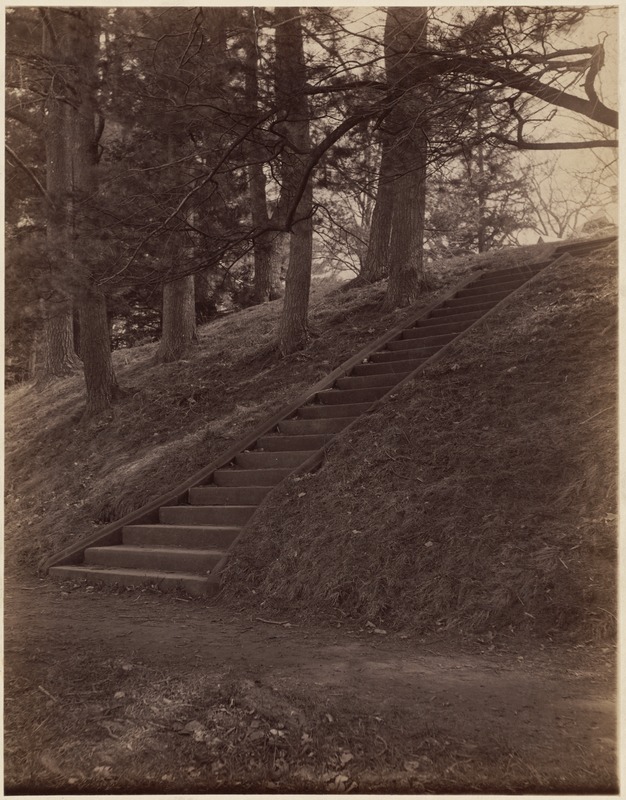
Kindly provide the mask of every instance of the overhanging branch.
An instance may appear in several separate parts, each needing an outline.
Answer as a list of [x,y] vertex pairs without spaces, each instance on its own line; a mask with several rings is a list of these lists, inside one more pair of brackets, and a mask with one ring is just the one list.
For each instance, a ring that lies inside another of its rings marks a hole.
[[30,179],[37,189],[42,195],[47,203],[52,206],[54,205],[49,195],[44,187],[31,169],[26,165],[9,145],[5,144],[5,149],[8,155],[15,165],[21,169]]

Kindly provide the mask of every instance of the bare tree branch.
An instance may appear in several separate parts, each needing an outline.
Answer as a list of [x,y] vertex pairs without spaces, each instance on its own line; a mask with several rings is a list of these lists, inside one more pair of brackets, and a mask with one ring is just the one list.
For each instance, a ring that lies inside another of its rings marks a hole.
[[42,195],[47,203],[52,206],[54,205],[46,190],[34,173],[20,158],[9,145],[5,144],[5,149],[8,155],[15,164],[18,167],[29,177],[37,189]]

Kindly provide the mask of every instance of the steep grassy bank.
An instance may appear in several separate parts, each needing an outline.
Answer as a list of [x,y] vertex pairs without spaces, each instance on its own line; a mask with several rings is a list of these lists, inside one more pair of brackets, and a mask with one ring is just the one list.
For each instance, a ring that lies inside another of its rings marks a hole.
[[[198,346],[190,359],[176,364],[153,366],[154,344],[114,353],[115,367],[124,395],[110,418],[91,425],[82,425],[83,383],[79,374],[36,392],[30,384],[9,389],[6,402],[6,557],[9,568],[19,564],[31,572],[43,558],[154,498],[215,458],[245,432],[337,366],[362,345],[397,322],[404,312],[382,315],[379,308],[385,285],[347,290],[330,281],[322,281],[313,289],[310,318],[313,339],[302,353],[280,360],[272,349],[281,308],[280,301],[248,309],[200,328]],[[434,289],[423,297],[423,305],[490,259],[476,258],[439,263],[434,271]],[[512,263],[541,254],[535,247],[499,255]]]
[[279,488],[259,515],[253,530],[236,548],[226,572],[226,596],[236,603],[295,618],[350,618],[388,628],[405,628],[427,633],[442,631],[507,633],[521,630],[549,636],[565,633],[603,637],[615,628],[616,406],[616,254],[614,249],[552,268],[524,291],[521,299],[483,324],[421,378],[399,391],[395,399],[335,441],[320,472]]

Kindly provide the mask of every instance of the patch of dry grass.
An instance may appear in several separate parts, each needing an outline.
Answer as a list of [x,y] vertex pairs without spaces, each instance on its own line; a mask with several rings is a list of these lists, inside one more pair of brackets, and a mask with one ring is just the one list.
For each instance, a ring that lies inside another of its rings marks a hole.
[[569,261],[548,271],[524,291],[520,300],[484,323],[422,377],[399,391],[397,398],[337,438],[320,472],[285,484],[262,509],[248,535],[236,546],[225,575],[226,596],[239,603],[306,618],[342,616],[425,633],[528,630],[543,635],[569,634],[603,636],[615,632],[616,393],[616,253]]

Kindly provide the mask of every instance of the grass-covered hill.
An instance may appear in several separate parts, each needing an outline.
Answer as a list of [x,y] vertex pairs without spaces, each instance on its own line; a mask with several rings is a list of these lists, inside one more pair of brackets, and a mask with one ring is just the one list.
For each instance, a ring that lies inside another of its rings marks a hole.
[[406,628],[429,634],[439,631],[512,633],[522,631],[551,636],[570,634],[603,637],[613,630],[616,612],[616,273],[617,259],[615,249],[553,267],[524,289],[520,299],[486,321],[458,343],[448,356],[398,392],[395,399],[336,439],[322,468],[314,475],[286,482],[262,509],[251,532],[235,549],[226,573],[226,595],[245,605],[262,606],[264,616],[355,618],[383,628]]
[[[312,292],[310,320],[312,339],[305,351],[281,360],[273,349],[282,302],[277,301],[242,311],[200,327],[198,345],[190,359],[170,365],[152,365],[156,343],[115,352],[112,359],[124,394],[111,417],[88,425],[82,421],[84,384],[80,375],[53,383],[39,390],[25,383],[7,391],[5,409],[6,565],[34,571],[40,560],[153,499],[213,460],[245,433],[403,317],[403,312],[381,315],[380,306],[385,286],[348,289],[329,279],[317,281]],[[423,296],[424,307],[473,270],[481,269],[488,257],[439,263],[433,274],[434,289]],[[512,263],[534,254],[535,248],[527,248],[527,252],[512,250],[505,257]]]
[[[337,440],[320,472],[275,491],[252,531],[236,549],[227,572],[227,597],[236,604],[318,618],[350,615],[373,624],[427,630],[582,630],[605,634],[613,622],[614,598],[616,256],[614,252],[559,265],[527,289],[523,299],[464,339],[448,357],[398,394],[388,407],[359,421],[355,429]],[[113,354],[124,395],[111,418],[87,425],[82,420],[82,380],[79,375],[38,390],[27,384],[9,390],[6,403],[6,559],[10,570],[35,572],[42,559],[162,493],[213,459],[244,433],[403,316],[379,313],[384,286],[346,289],[326,281],[315,288],[311,311],[312,341],[304,352],[281,360],[272,349],[281,301],[241,312],[200,328],[199,345],[187,362],[152,366],[155,344]],[[423,297],[424,306],[486,261],[477,259],[438,264],[434,290]],[[543,254],[528,249],[489,256],[494,268]]]

